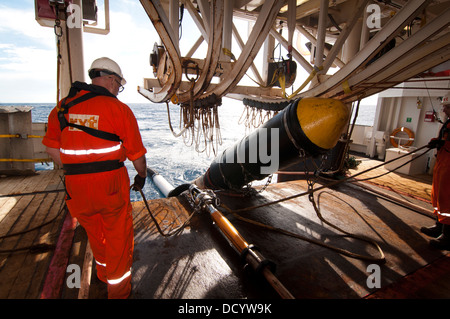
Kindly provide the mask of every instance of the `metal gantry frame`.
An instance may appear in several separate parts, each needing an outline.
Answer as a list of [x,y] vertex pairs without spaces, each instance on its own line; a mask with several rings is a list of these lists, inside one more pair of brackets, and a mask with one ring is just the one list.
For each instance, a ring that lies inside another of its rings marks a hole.
[[[305,89],[288,98],[295,98],[308,96],[336,98],[350,102],[372,95],[414,76],[450,59],[449,52],[449,15],[450,1],[433,1],[429,0],[401,1],[394,14],[384,19],[382,27],[370,39],[366,23],[368,16],[367,5],[375,3],[368,0],[347,0],[335,1],[321,0],[299,1],[292,0],[282,1],[273,0],[259,1],[233,0],[172,0],[160,2],[160,0],[140,0],[143,6],[160,37],[165,52],[158,65],[159,73],[156,79],[145,79],[145,87],[139,87],[139,92],[153,102],[157,103],[169,101],[175,96],[178,103],[184,103],[190,99],[189,85],[183,84],[182,75],[193,71],[186,68],[186,61],[196,64],[199,73],[193,89],[193,100],[203,99],[213,94],[218,97],[229,95],[241,97],[248,96],[271,101],[284,101],[287,97],[280,88],[252,87],[238,85],[249,68],[259,84],[267,82],[267,66],[276,41],[287,50],[292,59],[314,78]],[[178,8],[182,4],[191,16],[201,35],[184,57],[180,55],[178,36],[179,18]],[[379,54],[390,41],[395,38],[418,17],[427,13],[426,22],[384,55]],[[307,61],[293,46],[294,32],[299,32],[309,40],[315,49],[314,61]],[[245,43],[234,22],[235,18],[244,18],[254,23],[251,32]],[[224,48],[231,50],[232,35],[242,51],[234,62],[222,52]],[[190,59],[204,40],[208,46],[204,59]],[[276,29],[280,21],[287,22],[287,38]],[[333,14],[342,15],[345,7],[345,22],[339,24],[334,21]],[[262,65],[256,65],[255,57],[263,47],[264,53]],[[428,8],[436,4],[445,9],[432,13]],[[333,74],[326,74],[333,64],[340,69]],[[331,49],[325,45],[330,37],[335,38]],[[218,83],[211,83],[215,76],[220,78]],[[244,10],[253,4],[258,9]],[[287,10],[280,14],[280,9],[286,5]],[[380,0],[376,5],[383,5]],[[383,85],[370,86],[375,83]],[[220,66],[222,73],[217,71]],[[330,33],[333,26],[335,31]],[[343,50],[349,53],[342,54]]]

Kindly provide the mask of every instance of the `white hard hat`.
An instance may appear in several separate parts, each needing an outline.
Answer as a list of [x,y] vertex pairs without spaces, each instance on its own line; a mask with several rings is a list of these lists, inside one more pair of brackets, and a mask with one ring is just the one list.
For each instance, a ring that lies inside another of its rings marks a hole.
[[442,105],[446,105],[450,104],[450,93],[449,93],[445,95],[442,99],[441,103]]
[[117,76],[121,79],[121,84],[122,86],[126,84],[126,80],[123,77],[122,71],[117,63],[111,59],[106,57],[102,57],[97,59],[93,61],[89,70],[88,69],[89,77],[92,79],[99,76],[102,76],[101,71],[108,74],[113,74]]

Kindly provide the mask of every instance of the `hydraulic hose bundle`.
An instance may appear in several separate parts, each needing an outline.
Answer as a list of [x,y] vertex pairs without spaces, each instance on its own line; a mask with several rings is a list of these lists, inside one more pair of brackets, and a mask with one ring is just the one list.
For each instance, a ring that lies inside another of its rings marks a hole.
[[220,231],[230,244],[240,255],[243,260],[258,273],[261,273],[282,298],[287,299],[294,299],[293,295],[285,288],[281,282],[277,279],[273,273],[275,266],[272,262],[268,260],[258,251],[254,245],[248,244],[233,225],[216,207],[215,200],[215,196],[213,192],[205,192],[201,190],[195,185],[190,185],[189,192],[194,203],[200,210],[206,211],[210,214],[211,218]]

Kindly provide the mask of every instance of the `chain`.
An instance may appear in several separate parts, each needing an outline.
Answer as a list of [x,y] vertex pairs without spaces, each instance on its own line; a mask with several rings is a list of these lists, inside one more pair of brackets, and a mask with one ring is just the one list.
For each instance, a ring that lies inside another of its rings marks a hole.
[[310,173],[308,169],[307,160],[306,162],[306,157],[303,157],[304,167],[305,175],[308,188],[309,195],[308,196],[309,199],[312,203],[314,200],[313,189],[315,182],[316,181],[310,178]]
[[246,185],[243,189],[243,196],[251,196],[264,192],[270,184],[272,180],[273,176],[273,174],[270,174],[267,178],[267,180],[265,184],[261,188],[257,190],[253,187],[251,182]]
[[[317,178],[317,177],[322,170],[325,165],[326,160],[327,158],[326,154],[321,156],[321,162],[319,166],[318,167],[312,159],[312,162],[315,167],[315,170],[311,176],[307,166],[306,157],[306,153],[305,152],[302,148],[299,153],[301,154],[299,155],[303,158],[304,164],[305,174],[308,187],[308,191],[309,193],[308,197],[311,202],[314,203],[314,186],[316,182]],[[309,178],[312,176],[314,178]]]
[[63,32],[62,30],[61,23],[61,22],[59,18],[58,17],[55,19],[54,32],[55,34],[58,38],[59,41],[62,36]]
[[56,103],[58,104],[60,97],[60,77],[61,61],[62,57],[61,52],[61,39],[63,34],[63,30],[61,26],[61,21],[59,18],[59,4],[52,2],[49,4],[55,7],[55,17],[54,32],[57,39],[57,84]]
[[273,174],[269,175],[265,184],[258,192],[260,193],[264,191],[266,191],[264,190],[268,187],[272,180],[273,176]]

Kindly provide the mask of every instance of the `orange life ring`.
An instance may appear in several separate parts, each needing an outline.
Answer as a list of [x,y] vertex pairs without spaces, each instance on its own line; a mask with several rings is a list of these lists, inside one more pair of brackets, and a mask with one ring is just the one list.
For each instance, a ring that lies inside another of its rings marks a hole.
[[411,130],[405,127],[402,127],[394,129],[390,135],[390,142],[393,147],[397,148],[399,145],[395,139],[396,134],[400,132],[404,132],[409,135],[408,141],[404,144],[400,145],[405,147],[410,146],[413,144],[415,135],[414,134]]

